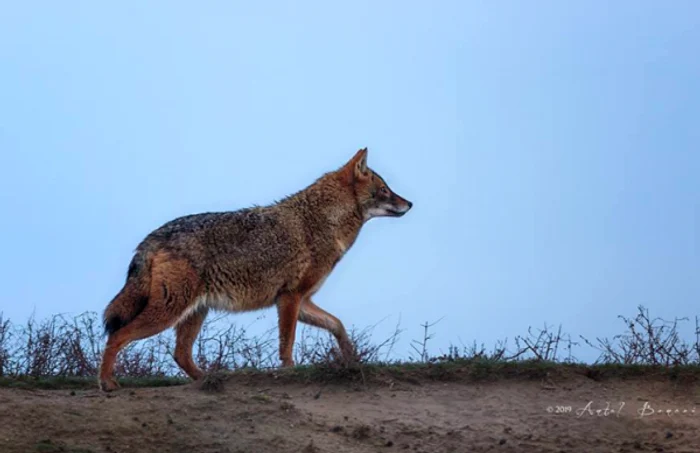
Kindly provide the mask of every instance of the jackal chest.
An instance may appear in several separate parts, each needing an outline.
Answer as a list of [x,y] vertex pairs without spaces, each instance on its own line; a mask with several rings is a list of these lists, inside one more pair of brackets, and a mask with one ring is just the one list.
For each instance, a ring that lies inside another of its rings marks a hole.
[[320,290],[323,285],[326,281],[332,270],[333,266],[331,264],[327,264],[322,267],[309,269],[300,281],[297,290],[301,294],[306,297],[310,297]]
[[311,296],[318,292],[325,282],[330,274],[330,272],[328,272],[328,273],[320,278],[311,288],[308,292],[308,295]]
[[301,281],[300,287],[300,291],[304,294],[312,295],[319,291],[337,264],[347,251],[350,245],[349,241],[337,238],[329,245],[333,245],[326,252],[315,258],[316,265],[308,269]]

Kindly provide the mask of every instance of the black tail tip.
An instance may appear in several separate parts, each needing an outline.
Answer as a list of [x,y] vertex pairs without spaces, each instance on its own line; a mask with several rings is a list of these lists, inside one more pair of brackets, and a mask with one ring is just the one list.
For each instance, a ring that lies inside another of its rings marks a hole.
[[104,326],[105,334],[111,335],[124,326],[123,320],[118,316],[114,315],[104,321]]

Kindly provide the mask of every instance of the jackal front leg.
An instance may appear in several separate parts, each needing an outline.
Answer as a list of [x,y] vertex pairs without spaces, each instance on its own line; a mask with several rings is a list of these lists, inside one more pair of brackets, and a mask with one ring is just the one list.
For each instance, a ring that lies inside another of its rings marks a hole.
[[302,301],[300,312],[299,320],[304,323],[310,325],[326,330],[333,334],[336,339],[345,360],[350,361],[356,361],[358,357],[353,344],[349,338],[343,323],[336,317],[319,307],[309,299]]
[[283,367],[290,367],[294,365],[293,356],[293,349],[296,331],[297,322],[299,317],[301,302],[301,296],[297,293],[286,293],[279,296],[277,303],[279,322],[279,357]]

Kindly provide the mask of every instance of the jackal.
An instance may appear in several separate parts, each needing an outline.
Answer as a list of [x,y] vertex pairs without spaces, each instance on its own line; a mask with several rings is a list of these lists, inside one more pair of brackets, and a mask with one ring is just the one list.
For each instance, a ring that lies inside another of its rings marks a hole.
[[110,391],[119,387],[113,373],[116,356],[130,342],[153,336],[173,326],[176,332],[175,360],[186,374],[196,381],[204,375],[192,358],[192,347],[209,309],[242,312],[277,306],[279,322],[279,357],[283,367],[293,366],[292,354],[297,321],[328,330],[336,339],[345,358],[353,359],[355,351],[341,321],[316,305],[311,299],[338,262],[353,244],[365,222],[374,217],[403,215],[412,207],[412,203],[393,192],[382,178],[367,166],[367,147],[360,150],[341,168],[323,175],[308,187],[271,205],[228,212],[194,214],[172,220],[149,234],[138,246],[129,266],[125,285],[105,309],[103,322],[108,338],[101,365],[99,383],[101,390]]

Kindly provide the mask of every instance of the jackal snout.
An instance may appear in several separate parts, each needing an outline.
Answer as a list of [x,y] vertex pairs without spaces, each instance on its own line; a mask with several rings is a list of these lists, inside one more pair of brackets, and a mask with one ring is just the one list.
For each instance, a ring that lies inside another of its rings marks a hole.
[[386,185],[384,189],[380,189],[378,193],[372,201],[368,209],[369,217],[377,217],[381,216],[390,217],[400,217],[407,213],[412,208],[412,203],[392,191]]
[[390,216],[401,217],[411,209],[413,204],[412,202],[402,197],[397,194],[392,192],[389,203],[384,204],[382,207]]

